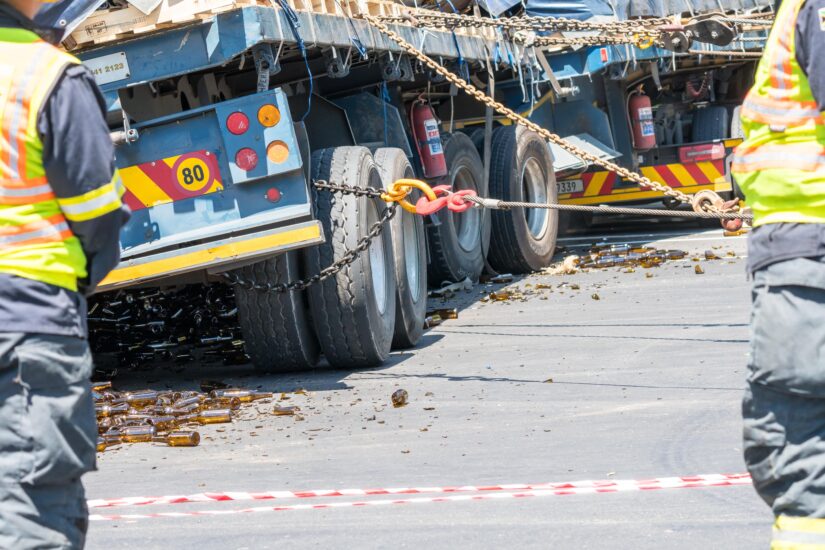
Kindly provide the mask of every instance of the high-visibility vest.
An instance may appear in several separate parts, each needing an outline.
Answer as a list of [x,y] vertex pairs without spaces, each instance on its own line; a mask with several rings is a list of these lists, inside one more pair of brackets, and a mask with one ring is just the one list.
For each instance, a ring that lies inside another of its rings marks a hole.
[[806,76],[796,60],[795,30],[798,14],[805,0],[783,0],[756,72],[755,81],[741,108],[741,117],[746,139],[734,152],[732,172],[754,214],[754,226],[776,223],[825,223],[825,118],[819,110]]
[[107,201],[108,212],[112,210],[112,194],[120,202],[112,182],[88,194],[58,200],[47,180],[43,163],[43,145],[38,134],[37,123],[41,107],[67,65],[79,63],[76,58],[43,41],[34,33],[21,29],[0,28],[0,272],[35,280],[77,291],[77,280],[86,277],[86,259],[79,241],[70,229],[67,218],[79,221],[89,219],[90,207]]

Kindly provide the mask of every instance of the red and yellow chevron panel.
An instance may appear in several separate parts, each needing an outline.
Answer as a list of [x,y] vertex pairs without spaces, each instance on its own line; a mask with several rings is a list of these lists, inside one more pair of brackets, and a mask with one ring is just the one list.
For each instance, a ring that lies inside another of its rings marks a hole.
[[[590,204],[611,202],[610,198],[618,201],[660,198],[661,193],[643,188],[636,185],[620,187],[616,184],[621,181],[615,173],[607,171],[585,173],[575,179],[559,181],[559,202],[565,204]],[[694,193],[702,189],[710,189],[718,192],[731,191],[731,185],[726,179],[726,169],[724,159],[693,163],[681,163],[641,167],[640,173],[652,180],[689,193]]]
[[119,172],[126,190],[122,200],[134,211],[180,200],[206,195],[224,189],[215,153],[204,150],[200,150],[120,169]]

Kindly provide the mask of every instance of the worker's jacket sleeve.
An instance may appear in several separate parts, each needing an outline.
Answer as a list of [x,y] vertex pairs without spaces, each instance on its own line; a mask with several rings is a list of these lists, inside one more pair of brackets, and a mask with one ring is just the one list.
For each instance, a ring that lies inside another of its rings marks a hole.
[[807,77],[814,97],[818,105],[820,112],[825,112],[825,53],[825,4],[825,0],[807,0],[800,10],[797,20],[795,36],[797,61]]
[[80,241],[87,260],[88,280],[80,282],[84,292],[90,293],[96,286],[118,263],[120,257],[119,230],[129,217],[129,210],[121,201],[122,185],[115,169],[114,150],[105,120],[105,105],[102,96],[89,71],[84,66],[73,66],[67,69],[51,93],[39,116],[38,129],[44,146],[43,162],[47,178],[73,233]]

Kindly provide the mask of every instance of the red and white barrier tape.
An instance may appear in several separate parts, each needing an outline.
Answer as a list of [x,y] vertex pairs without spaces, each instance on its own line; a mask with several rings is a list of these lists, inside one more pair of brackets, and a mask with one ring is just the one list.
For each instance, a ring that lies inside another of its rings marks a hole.
[[[114,499],[96,499],[87,501],[90,508],[99,508],[138,505],[154,505],[192,503],[327,497],[426,494],[448,494],[448,496],[399,499],[381,499],[311,504],[301,504],[226,510],[212,510],[185,512],[164,512],[141,514],[91,515],[90,520],[94,521],[186,517],[298,510],[439,502],[499,499],[605,493],[667,489],[730,486],[751,484],[749,474],[710,474],[693,476],[659,478],[644,480],[612,480],[567,482],[536,484],[509,484],[478,486],[432,487],[327,490],[293,491],[201,493],[190,495],[171,495],[156,497],[130,497]],[[482,493],[481,494],[455,495],[449,493]]]

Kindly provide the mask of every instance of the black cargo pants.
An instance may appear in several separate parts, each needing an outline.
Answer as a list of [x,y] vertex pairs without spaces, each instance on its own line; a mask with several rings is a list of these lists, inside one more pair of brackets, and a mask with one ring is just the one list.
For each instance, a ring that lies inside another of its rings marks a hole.
[[744,457],[757,492],[771,506],[775,516],[772,549],[777,550],[825,548],[825,258],[788,260],[771,265],[754,273],[751,336],[749,385],[743,401],[744,435]]
[[96,422],[89,380],[92,366],[87,340],[66,336],[13,333],[0,333],[0,549],[74,549],[83,547],[89,518],[80,477],[95,467],[96,437]]

